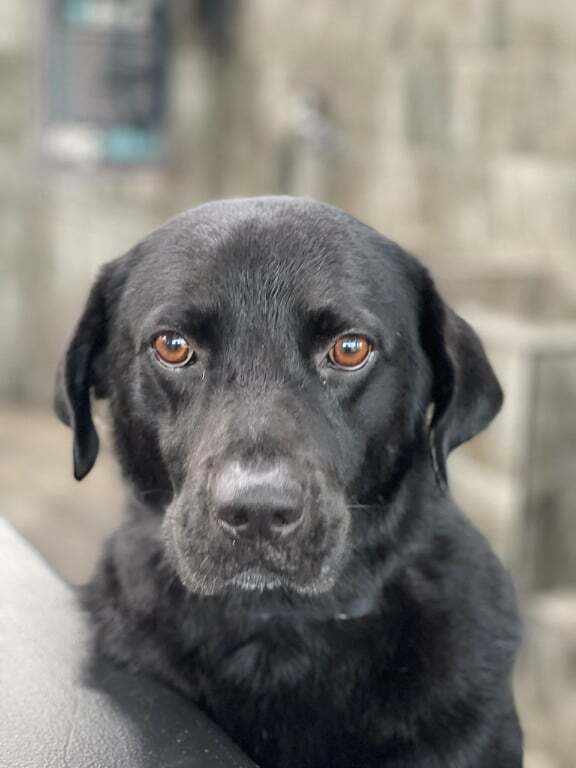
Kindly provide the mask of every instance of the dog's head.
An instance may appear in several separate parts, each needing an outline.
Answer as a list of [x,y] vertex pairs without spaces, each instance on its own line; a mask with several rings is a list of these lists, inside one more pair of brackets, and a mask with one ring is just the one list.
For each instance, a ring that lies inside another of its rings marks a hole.
[[394,495],[411,463],[423,456],[443,486],[447,452],[484,429],[501,406],[501,392],[475,332],[443,303],[423,266],[391,242],[337,208],[287,197],[217,202],[188,211],[160,228],[123,257],[105,266],[94,286],[58,373],[56,411],[73,430],[75,477],[83,478],[95,463],[99,443],[91,416],[91,395],[109,399],[117,451],[126,477],[153,514],[161,515],[167,551],[185,587],[207,595],[231,588],[264,589],[280,587],[307,594],[330,590],[353,548],[354,509]]

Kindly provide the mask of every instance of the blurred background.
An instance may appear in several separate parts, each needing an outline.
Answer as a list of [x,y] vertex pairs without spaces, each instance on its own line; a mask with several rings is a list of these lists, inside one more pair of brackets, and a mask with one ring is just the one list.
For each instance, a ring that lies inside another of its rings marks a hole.
[[576,6],[572,0],[329,0],[45,0],[41,3],[1,0],[0,17],[0,510],[68,580],[78,584],[89,576],[102,540],[119,520],[122,492],[111,455],[105,449],[94,472],[80,485],[72,481],[70,435],[51,413],[54,368],[99,265],[123,252],[169,216],[209,198],[274,193],[311,195],[342,207],[418,254],[431,268],[443,293],[480,332],[506,392],[506,406],[491,430],[452,456],[452,491],[513,571],[525,613],[526,640],[516,685],[526,734],[528,768],[569,768],[575,765],[576,745],[576,323]]

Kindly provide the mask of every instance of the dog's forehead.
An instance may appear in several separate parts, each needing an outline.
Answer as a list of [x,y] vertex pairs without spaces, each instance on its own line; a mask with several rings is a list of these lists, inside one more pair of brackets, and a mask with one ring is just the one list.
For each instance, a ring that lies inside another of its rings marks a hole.
[[127,296],[139,313],[164,303],[192,302],[202,306],[219,306],[232,303],[252,305],[261,302],[292,300],[313,307],[328,303],[370,304],[378,296],[379,301],[395,301],[408,279],[395,245],[344,212],[324,204],[292,198],[257,198],[247,200],[212,203],[184,213],[155,232],[142,244],[141,253],[129,277]]

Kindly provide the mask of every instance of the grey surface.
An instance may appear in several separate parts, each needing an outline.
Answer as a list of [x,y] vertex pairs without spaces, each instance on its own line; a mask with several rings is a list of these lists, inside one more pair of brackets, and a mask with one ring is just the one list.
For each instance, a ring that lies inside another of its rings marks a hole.
[[76,602],[74,592],[59,579],[28,544],[4,521],[0,519],[0,753],[0,767],[5,768],[221,768],[226,766],[241,768],[253,765],[225,735],[189,702],[148,677],[129,674],[103,660],[89,661],[88,628]]

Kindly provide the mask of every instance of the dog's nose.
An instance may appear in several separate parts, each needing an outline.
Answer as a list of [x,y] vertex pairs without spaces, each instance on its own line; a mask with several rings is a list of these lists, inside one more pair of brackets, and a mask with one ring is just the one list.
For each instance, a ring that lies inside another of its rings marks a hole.
[[222,467],[214,479],[212,490],[212,498],[218,523],[228,534],[249,539],[261,538],[266,539],[285,537],[293,533],[300,525],[303,517],[302,504],[302,487],[296,478],[288,463],[282,462],[257,467],[253,467],[236,462],[229,462]]

